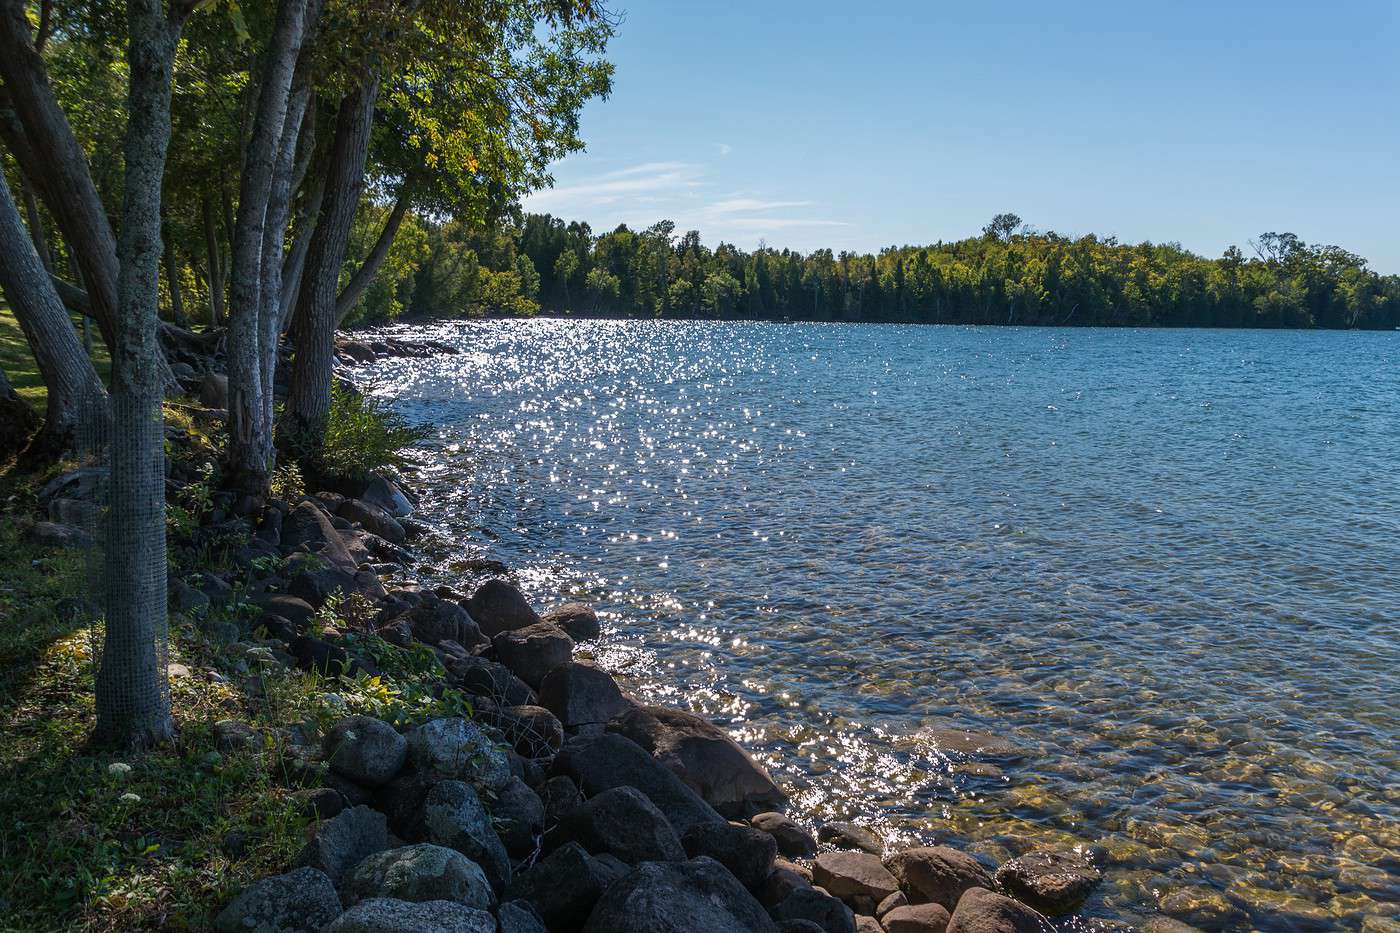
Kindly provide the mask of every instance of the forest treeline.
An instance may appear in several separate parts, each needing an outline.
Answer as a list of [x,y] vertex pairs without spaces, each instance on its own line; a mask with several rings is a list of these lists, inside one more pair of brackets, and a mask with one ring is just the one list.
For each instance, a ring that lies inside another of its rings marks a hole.
[[386,274],[355,314],[358,321],[379,322],[406,311],[418,316],[551,313],[609,317],[830,320],[978,324],[1389,329],[1400,325],[1400,276],[1376,275],[1363,258],[1339,247],[1309,244],[1290,233],[1264,233],[1250,244],[1250,256],[1234,246],[1213,260],[1173,244],[1127,244],[1091,235],[1074,238],[1026,229],[1015,214],[999,214],[978,235],[954,242],[886,248],[876,255],[825,250],[806,253],[762,247],[750,252],[722,242],[710,249],[695,230],[679,235],[668,220],[639,231],[623,226],[596,236],[587,224],[529,213],[518,222],[485,229],[424,222],[415,217]]

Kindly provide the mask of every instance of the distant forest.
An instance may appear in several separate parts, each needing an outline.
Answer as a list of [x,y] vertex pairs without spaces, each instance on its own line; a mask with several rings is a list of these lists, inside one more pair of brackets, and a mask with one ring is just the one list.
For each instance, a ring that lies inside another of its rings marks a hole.
[[[679,234],[668,220],[641,231],[622,226],[599,236],[586,224],[530,213],[518,223],[481,229],[408,218],[380,279],[358,308],[357,319],[369,324],[408,312],[416,316],[445,317],[547,313],[568,316],[898,322],[977,324],[1391,329],[1400,326],[1400,276],[1382,276],[1368,269],[1364,258],[1337,246],[1310,244],[1290,233],[1266,233],[1251,241],[1249,254],[1234,246],[1212,260],[1174,244],[1127,244],[1090,235],[1075,238],[1029,230],[1014,213],[997,215],[977,237],[925,246],[888,247],[876,255],[820,250],[807,254],[764,247],[748,252],[723,242],[710,249],[696,231]],[[375,227],[373,218],[365,227],[366,249]]]

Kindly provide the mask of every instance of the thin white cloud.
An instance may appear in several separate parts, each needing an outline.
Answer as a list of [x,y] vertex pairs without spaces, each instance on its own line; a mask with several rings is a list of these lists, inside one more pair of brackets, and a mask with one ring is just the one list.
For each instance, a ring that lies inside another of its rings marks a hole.
[[812,200],[767,198],[745,191],[714,192],[702,164],[679,161],[656,161],[590,175],[528,196],[523,205],[527,211],[551,213],[569,220],[586,220],[597,230],[610,229],[621,222],[640,230],[664,217],[675,221],[678,230],[699,230],[707,244],[729,241],[751,246],[776,232],[811,230],[847,226],[841,219],[803,215],[818,208]]
[[722,157],[728,156],[733,151],[733,147],[729,144],[720,142],[715,144],[719,154]]

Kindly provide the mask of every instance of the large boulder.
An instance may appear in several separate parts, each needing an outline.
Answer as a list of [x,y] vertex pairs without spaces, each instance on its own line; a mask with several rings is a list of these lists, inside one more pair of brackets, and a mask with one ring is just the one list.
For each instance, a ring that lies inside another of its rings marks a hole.
[[763,891],[774,866],[777,853],[777,845],[773,837],[755,828],[724,823],[692,826],[681,839],[687,856],[691,858],[706,856],[714,859],[724,866],[750,891],[758,895]]
[[502,707],[532,705],[538,701],[535,692],[504,665],[481,657],[469,656],[449,659],[446,665],[451,679],[464,690],[476,696],[486,697]]
[[601,792],[570,812],[550,832],[545,842],[550,849],[569,842],[578,842],[593,855],[610,854],[629,864],[647,861],[680,861],[687,855],[674,830],[662,814],[643,793],[631,787],[616,787]]
[[780,903],[773,910],[773,916],[779,920],[807,920],[816,924],[828,933],[856,933],[854,914],[848,906],[838,899],[825,892],[809,886],[796,888]]
[[813,883],[846,903],[857,913],[873,915],[877,906],[885,899],[899,890],[896,879],[882,864],[880,858],[867,852],[835,851],[819,854],[813,864]]
[[753,827],[770,835],[775,839],[779,852],[786,857],[808,859],[815,857],[818,851],[817,842],[809,832],[794,820],[786,815],[775,811],[755,814],[749,822]]
[[602,861],[591,856],[578,843],[569,843],[557,849],[518,877],[510,892],[512,897],[524,899],[536,909],[551,931],[576,931],[581,927],[605,889],[618,877],[617,873]]
[[546,780],[539,793],[544,807],[544,823],[547,828],[554,826],[567,814],[584,802],[582,793],[572,779],[563,775],[557,775]]
[[363,502],[376,506],[395,518],[403,518],[412,514],[414,510],[413,504],[395,483],[377,475],[372,477],[361,498]]
[[977,887],[966,890],[959,899],[946,928],[947,933],[1047,933],[1051,929],[1047,919],[1031,908],[1012,899],[983,888]]
[[487,637],[491,638],[502,632],[522,628],[539,623],[541,619],[518,589],[505,581],[497,579],[484,582],[467,601],[465,607]]
[[363,804],[344,810],[332,819],[323,821],[315,826],[310,839],[298,857],[297,864],[317,869],[325,873],[334,883],[339,884],[345,874],[367,857],[388,847],[388,832],[384,815]]
[[448,780],[435,783],[424,796],[422,808],[422,829],[427,841],[454,849],[479,864],[494,890],[500,892],[510,885],[511,878],[511,863],[504,845],[494,830],[490,818],[471,785],[461,781]]
[[692,789],[635,743],[621,735],[607,733],[600,735],[575,736],[566,741],[552,764],[551,773],[571,777],[586,796],[593,796],[611,788],[627,786],[634,787],[643,792],[681,835],[695,825],[706,823],[724,823],[724,819]]
[[810,870],[800,865],[781,859],[777,859],[759,894],[760,901],[770,909],[780,904],[795,890],[812,887]]
[[545,613],[542,620],[556,625],[568,634],[575,642],[592,640],[598,638],[601,630],[597,614],[589,605],[578,602],[569,602]]
[[446,900],[483,910],[494,909],[496,898],[481,868],[458,851],[433,844],[419,844],[381,851],[363,859],[347,876],[342,886],[345,903],[351,905],[368,898],[385,897],[408,901]]
[[527,759],[550,759],[563,744],[564,733],[561,723],[548,709],[533,704],[491,709],[481,713],[483,720],[499,730],[505,739],[519,755]]
[[524,857],[534,851],[544,830],[545,807],[539,796],[520,777],[513,777],[497,791],[491,812],[498,834],[508,853],[516,857]]
[[283,593],[263,593],[250,596],[250,601],[262,610],[262,624],[272,623],[269,628],[279,622],[286,623],[294,627],[304,627],[316,613],[316,608],[302,598]]
[[1083,903],[1102,879],[1101,873],[1080,852],[1073,850],[1047,850],[1028,853],[1005,863],[995,874],[995,882],[1004,891],[1048,916],[1058,916],[1072,912]]
[[287,873],[261,879],[247,888],[216,916],[213,927],[221,933],[314,933],[336,918],[343,908],[331,879],[322,871],[307,866]]
[[461,718],[442,718],[425,723],[407,734],[409,761],[415,770],[432,773],[441,777],[468,780],[492,789],[502,786],[510,778],[510,765],[504,751],[473,723]]
[[568,732],[599,730],[609,721],[633,708],[633,704],[623,696],[612,676],[594,663],[586,661],[570,661],[556,667],[545,675],[539,689],[539,703],[555,715]]
[[943,846],[912,848],[896,853],[885,861],[885,866],[894,877],[911,904],[938,903],[952,912],[963,893],[973,888],[991,889],[992,880],[983,867],[975,858],[957,850]]
[[537,690],[547,674],[571,659],[574,643],[564,631],[551,624],[542,622],[534,625],[497,634],[491,641],[497,658],[522,680]]
[[421,603],[407,612],[406,616],[415,638],[427,644],[436,645],[446,641],[452,641],[467,648],[487,645],[487,640],[467,612],[459,604],[429,595],[424,597]]
[[893,909],[880,919],[886,933],[945,933],[950,921],[949,911],[940,904],[928,903],[919,905],[907,905]]
[[609,730],[625,736],[643,748],[695,790],[717,811],[728,818],[744,819],[758,813],[781,808],[787,804],[787,797],[773,782],[766,771],[723,731],[705,719],[689,712],[657,706],[633,707],[609,723]]
[[394,778],[402,767],[407,757],[407,740],[390,725],[372,717],[364,716],[352,716],[340,721],[328,731],[322,742],[323,755],[334,772],[358,784],[375,787],[385,784]]
[[310,501],[303,501],[290,511],[283,521],[281,532],[281,542],[284,549],[292,550],[303,546],[330,564],[353,574],[358,567],[330,519],[317,505]]
[[340,505],[337,514],[349,521],[358,523],[366,530],[394,544],[401,544],[407,537],[404,527],[396,518],[378,505],[361,500],[349,499]]
[[496,933],[496,919],[491,913],[446,900],[413,902],[389,898],[372,898],[357,903],[324,929],[324,933]]
[[730,933],[741,930],[756,933],[777,933],[777,927],[760,905],[727,869],[712,859],[703,858],[682,862],[646,862],[610,886],[598,901],[584,927],[585,933]]
[[548,933],[540,914],[528,901],[517,900],[502,904],[497,915],[499,933]]

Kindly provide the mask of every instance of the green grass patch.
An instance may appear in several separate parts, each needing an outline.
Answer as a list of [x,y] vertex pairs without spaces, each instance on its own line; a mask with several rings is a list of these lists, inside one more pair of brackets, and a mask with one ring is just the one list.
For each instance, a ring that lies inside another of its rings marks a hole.
[[[47,394],[46,389],[23,332],[7,303],[0,301],[0,367],[7,375],[18,395],[42,414]],[[95,330],[95,324],[90,324],[93,328],[93,356],[99,377],[106,384],[110,373],[110,359],[99,335]],[[81,322],[74,317],[74,326],[81,329]]]

